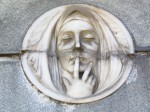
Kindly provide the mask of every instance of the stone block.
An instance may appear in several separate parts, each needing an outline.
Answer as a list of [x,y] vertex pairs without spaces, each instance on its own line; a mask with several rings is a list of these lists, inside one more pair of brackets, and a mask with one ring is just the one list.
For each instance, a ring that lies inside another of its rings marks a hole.
[[147,56],[140,56],[134,59],[133,58],[134,64],[132,71],[129,76],[127,81],[123,84],[123,86],[114,93],[111,95],[101,100],[90,103],[84,104],[67,104],[56,101],[52,99],[49,99],[42,94],[29,82],[24,73],[20,62],[18,58],[13,59],[7,58],[0,58],[0,105],[0,112],[52,112],[50,111],[57,112],[110,112],[149,112],[150,110],[150,106],[149,108],[150,102],[150,76],[149,78],[150,72],[150,58]]
[[111,13],[115,16],[122,21],[122,23],[126,26],[132,37],[135,44],[136,51],[137,50],[150,50],[150,40],[149,36],[150,28],[149,26],[150,22],[150,9],[149,4],[150,6],[150,1],[148,0],[125,0],[127,1],[119,0],[112,0],[108,1],[104,0],[76,0],[78,1],[72,0],[62,0],[64,1],[56,0],[45,0],[41,1],[37,0],[25,0],[27,1],[19,0],[12,0],[14,1],[6,0],[1,0],[0,3],[0,50],[0,54],[11,53],[17,53],[21,50],[22,44],[22,42],[26,33],[30,27],[33,22],[40,16],[47,11],[52,9],[53,8],[63,5],[79,3],[83,3],[93,5],[102,8],[107,11]]

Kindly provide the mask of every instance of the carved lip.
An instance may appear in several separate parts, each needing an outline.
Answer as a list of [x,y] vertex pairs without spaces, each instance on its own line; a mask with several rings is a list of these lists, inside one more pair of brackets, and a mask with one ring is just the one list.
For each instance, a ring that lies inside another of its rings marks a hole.
[[82,55],[79,54],[75,55],[70,55],[69,62],[71,61],[75,61],[75,60],[78,56],[80,61],[81,60],[84,61],[82,60],[86,61],[84,60],[88,59],[87,55]]

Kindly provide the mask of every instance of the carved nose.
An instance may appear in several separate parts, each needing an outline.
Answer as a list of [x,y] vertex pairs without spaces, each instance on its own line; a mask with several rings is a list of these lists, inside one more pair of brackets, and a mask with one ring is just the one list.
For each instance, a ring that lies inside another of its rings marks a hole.
[[83,52],[83,48],[79,47],[77,49],[77,47],[72,50],[74,51],[77,52],[75,51],[79,52]]
[[75,42],[75,46],[74,51],[77,51],[82,52],[83,50],[81,46],[80,39],[79,35],[76,35]]
[[76,41],[75,47],[78,48],[80,48],[80,42],[78,41]]
[[77,48],[81,47],[80,44],[80,38],[79,34],[75,34],[75,47]]
[[82,52],[83,50],[83,49],[80,44],[80,42],[76,42],[75,46],[74,51]]

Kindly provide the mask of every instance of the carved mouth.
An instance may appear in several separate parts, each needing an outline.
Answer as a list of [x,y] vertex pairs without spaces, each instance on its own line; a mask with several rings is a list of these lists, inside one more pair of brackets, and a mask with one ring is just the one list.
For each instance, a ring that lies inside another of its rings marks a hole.
[[83,56],[79,55],[81,56],[75,55],[77,56],[71,55],[69,59],[69,62],[75,62],[75,61],[78,56],[80,61],[85,63],[86,62],[87,62],[88,57],[87,56]]

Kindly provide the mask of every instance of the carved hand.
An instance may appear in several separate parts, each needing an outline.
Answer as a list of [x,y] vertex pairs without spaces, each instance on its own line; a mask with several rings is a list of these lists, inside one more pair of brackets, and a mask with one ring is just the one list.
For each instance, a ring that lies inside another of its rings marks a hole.
[[69,74],[66,72],[64,77],[63,75],[63,80],[67,89],[67,95],[73,97],[73,98],[77,98],[86,97],[92,94],[94,86],[96,82],[96,79],[94,75],[90,75],[90,72],[92,67],[92,63],[89,63],[89,64],[84,72],[84,73],[81,79],[79,77],[79,58],[77,57],[75,61],[74,70],[73,77]]

